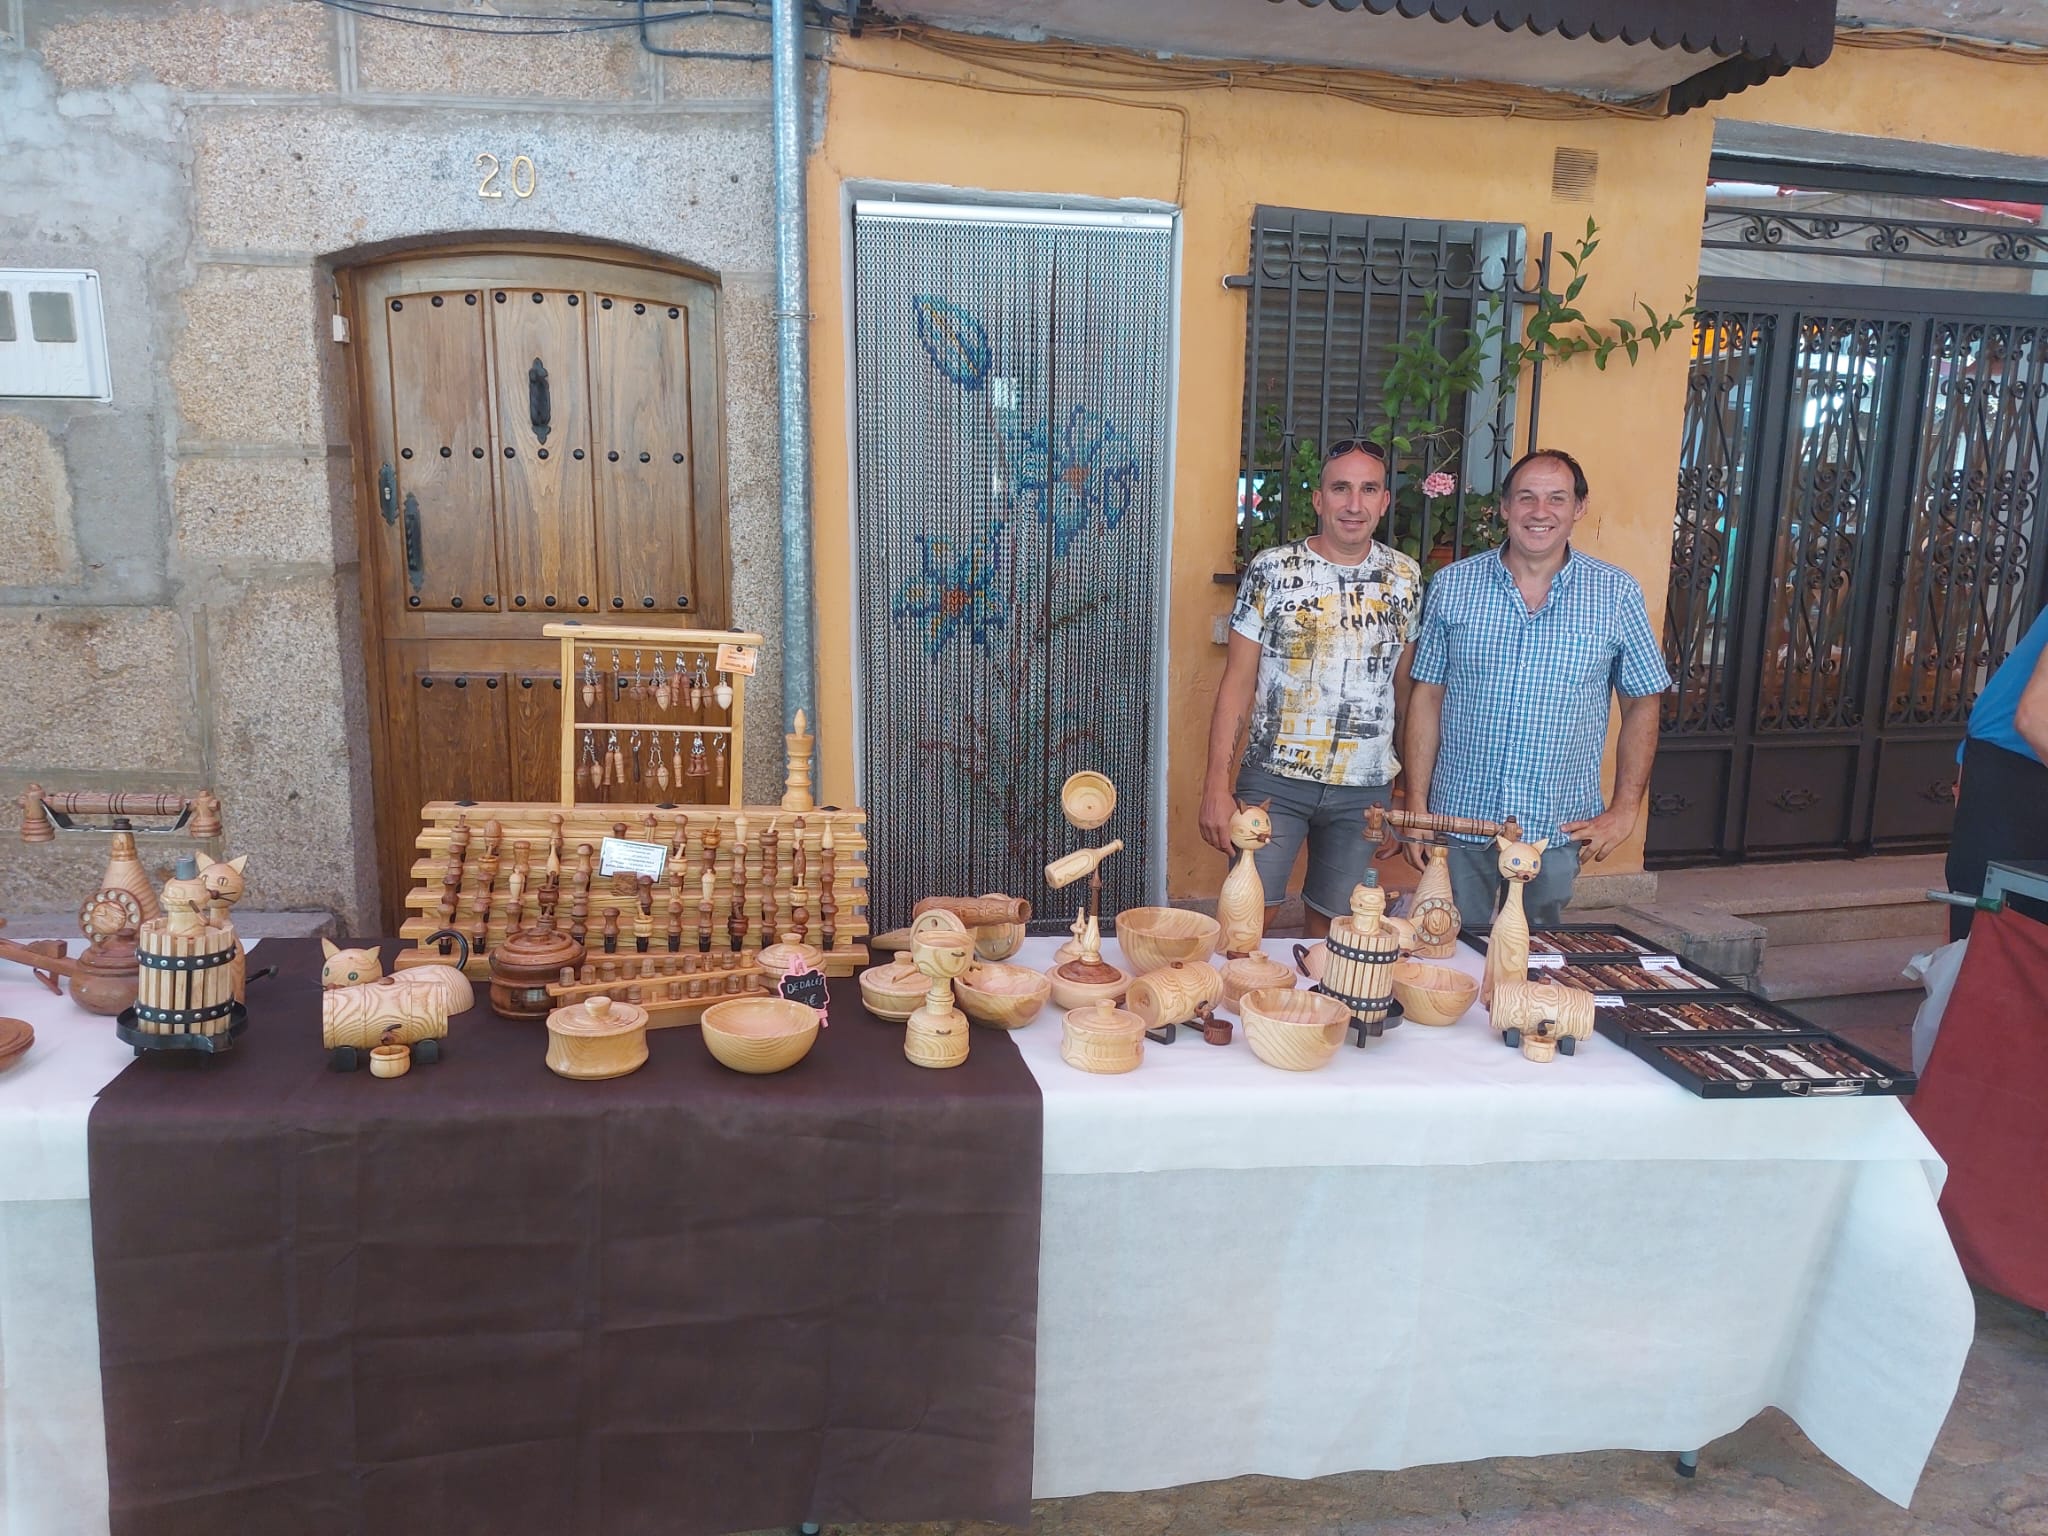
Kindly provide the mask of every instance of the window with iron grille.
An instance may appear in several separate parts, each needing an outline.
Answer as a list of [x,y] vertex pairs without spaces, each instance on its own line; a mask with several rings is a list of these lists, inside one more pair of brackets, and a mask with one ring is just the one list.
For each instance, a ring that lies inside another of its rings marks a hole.
[[[1249,273],[1227,281],[1248,294],[1246,375],[1238,514],[1239,568],[1261,549],[1316,531],[1311,500],[1324,445],[1357,437],[1394,447],[1395,497],[1378,537],[1426,561],[1432,553],[1459,555],[1494,542],[1498,523],[1489,516],[1498,482],[1516,454],[1514,379],[1502,377],[1502,351],[1516,336],[1525,233],[1518,225],[1420,221],[1263,206],[1254,212]],[[1387,410],[1386,374],[1403,344],[1434,329],[1437,355],[1463,380],[1430,411],[1392,421]],[[1455,490],[1432,495],[1422,489],[1434,470],[1451,476]],[[1401,452],[1391,437],[1419,420],[1426,429]]]

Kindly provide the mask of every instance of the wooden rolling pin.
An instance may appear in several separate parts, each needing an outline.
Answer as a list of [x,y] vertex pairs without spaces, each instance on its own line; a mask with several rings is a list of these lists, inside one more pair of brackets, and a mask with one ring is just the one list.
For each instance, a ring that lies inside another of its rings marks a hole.
[[913,907],[913,919],[934,910],[950,911],[970,928],[986,925],[1016,924],[1028,922],[1033,911],[1028,900],[995,893],[975,897],[933,896],[920,901]]

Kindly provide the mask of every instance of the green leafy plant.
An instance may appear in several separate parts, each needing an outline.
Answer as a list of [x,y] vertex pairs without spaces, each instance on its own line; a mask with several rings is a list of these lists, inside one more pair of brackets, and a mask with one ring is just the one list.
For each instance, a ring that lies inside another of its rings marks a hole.
[[[1539,362],[1557,366],[1587,355],[1601,372],[1618,353],[1634,365],[1645,346],[1654,351],[1693,320],[1693,295],[1679,311],[1661,315],[1646,301],[1637,301],[1642,317],[1612,316],[1603,326],[1590,321],[1578,305],[1588,278],[1588,263],[1599,244],[1597,223],[1590,218],[1575,248],[1556,253],[1572,276],[1561,291],[1547,289],[1521,312],[1521,335],[1509,339],[1506,308],[1498,295],[1483,305],[1470,326],[1455,327],[1434,293],[1426,294],[1406,336],[1384,355],[1378,425],[1364,435],[1393,451],[1399,478],[1384,537],[1425,566],[1499,544],[1504,532],[1494,497],[1465,496],[1461,517],[1457,486],[1469,479],[1462,419],[1467,398],[1496,378],[1505,386]],[[1320,472],[1320,446],[1311,439],[1296,439],[1289,453],[1280,407],[1261,407],[1249,475],[1240,490],[1239,516],[1252,554],[1279,542],[1279,507],[1288,509],[1289,532],[1299,535],[1313,527],[1312,498]]]

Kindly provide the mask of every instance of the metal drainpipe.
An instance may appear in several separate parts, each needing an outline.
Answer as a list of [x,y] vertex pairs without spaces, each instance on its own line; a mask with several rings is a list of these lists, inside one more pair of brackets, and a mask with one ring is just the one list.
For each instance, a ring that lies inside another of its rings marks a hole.
[[780,518],[783,547],[783,611],[782,708],[786,725],[801,708],[816,731],[814,582],[811,515],[812,483],[808,383],[808,300],[804,133],[806,127],[802,0],[772,0],[772,95],[777,271],[778,369],[781,489]]

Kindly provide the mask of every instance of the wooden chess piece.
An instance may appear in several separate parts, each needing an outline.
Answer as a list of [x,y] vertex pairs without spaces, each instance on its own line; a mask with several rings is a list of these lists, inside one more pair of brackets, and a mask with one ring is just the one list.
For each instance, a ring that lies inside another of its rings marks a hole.
[[786,735],[786,760],[785,791],[781,799],[781,809],[797,813],[809,812],[815,809],[812,793],[812,752],[814,737],[808,732],[805,712],[799,708],[794,717],[794,730]]

